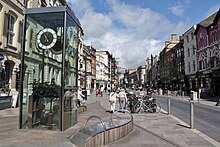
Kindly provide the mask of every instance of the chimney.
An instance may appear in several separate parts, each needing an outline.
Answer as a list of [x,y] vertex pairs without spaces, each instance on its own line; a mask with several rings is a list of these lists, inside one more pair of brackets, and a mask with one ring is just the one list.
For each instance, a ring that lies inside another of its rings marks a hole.
[[165,41],[165,46],[167,46],[170,42],[169,41]]
[[177,34],[171,34],[171,41],[177,41]]

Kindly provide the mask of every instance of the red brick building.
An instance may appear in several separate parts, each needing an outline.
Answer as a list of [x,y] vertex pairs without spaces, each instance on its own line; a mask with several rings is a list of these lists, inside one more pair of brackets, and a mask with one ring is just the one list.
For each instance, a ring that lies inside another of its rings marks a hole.
[[205,87],[207,91],[210,95],[220,95],[220,84],[219,86],[220,80],[220,16],[220,8],[219,11],[218,11],[202,21],[198,24],[196,29],[195,31],[197,46],[197,55],[198,75],[197,73],[198,81],[198,85],[201,87]]

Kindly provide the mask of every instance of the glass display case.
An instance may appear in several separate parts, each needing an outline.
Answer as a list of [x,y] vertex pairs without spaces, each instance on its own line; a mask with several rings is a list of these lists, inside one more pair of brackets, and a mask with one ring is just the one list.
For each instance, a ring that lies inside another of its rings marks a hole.
[[73,125],[77,122],[77,109],[75,105],[77,89],[77,66],[78,59],[77,55],[78,51],[77,49],[78,45],[78,34],[81,29],[79,22],[74,13],[67,6],[60,6],[56,7],[34,8],[25,10],[24,40],[22,54],[21,85],[20,106],[20,128],[37,129],[65,130]]

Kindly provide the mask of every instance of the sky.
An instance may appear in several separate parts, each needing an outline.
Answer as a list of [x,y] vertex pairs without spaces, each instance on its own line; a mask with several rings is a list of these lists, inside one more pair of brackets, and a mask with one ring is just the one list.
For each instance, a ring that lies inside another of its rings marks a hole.
[[159,55],[159,53],[165,46],[165,41],[171,41],[171,34],[177,34],[177,36],[181,36],[185,32],[194,25],[197,24],[210,15],[216,12],[220,7],[220,0],[67,0],[68,5],[73,9],[80,21],[84,32],[84,44],[93,46],[97,50],[109,51],[117,60],[119,64],[118,66],[122,68],[136,68],[142,65],[145,65],[146,58],[152,55]]

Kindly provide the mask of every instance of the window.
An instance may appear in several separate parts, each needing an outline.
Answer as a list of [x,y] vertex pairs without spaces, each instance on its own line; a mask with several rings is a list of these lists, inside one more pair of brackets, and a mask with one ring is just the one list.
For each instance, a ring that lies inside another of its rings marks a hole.
[[215,30],[211,32],[210,37],[210,43],[213,43],[218,41],[217,31]]
[[46,7],[47,5],[46,0],[41,0],[41,7]]
[[7,35],[7,44],[13,45],[13,38],[15,34],[14,35],[14,30],[15,22],[16,20],[14,16],[10,14],[8,14],[8,20]]
[[186,39],[188,43],[189,41],[189,36],[186,36]]
[[34,40],[33,39],[34,33],[33,29],[30,29],[30,38],[29,47],[32,48],[33,46]]
[[193,48],[193,55],[195,55],[196,49],[194,45]]
[[190,49],[188,47],[188,57],[190,57]]
[[193,61],[193,71],[197,70],[196,69],[196,64],[194,59]]
[[189,74],[191,71],[190,66],[190,62],[188,62],[188,70]]
[[217,31],[214,31],[214,42],[218,41],[218,39],[217,36],[218,38]]
[[181,72],[182,68],[181,70],[181,63],[178,63],[178,72]]
[[23,29],[23,22],[21,20],[19,23],[19,29],[18,42],[22,43]]
[[191,38],[193,41],[194,37],[194,34],[192,32],[191,34]]
[[199,46],[200,48],[204,47],[204,38],[202,36],[199,41]]

